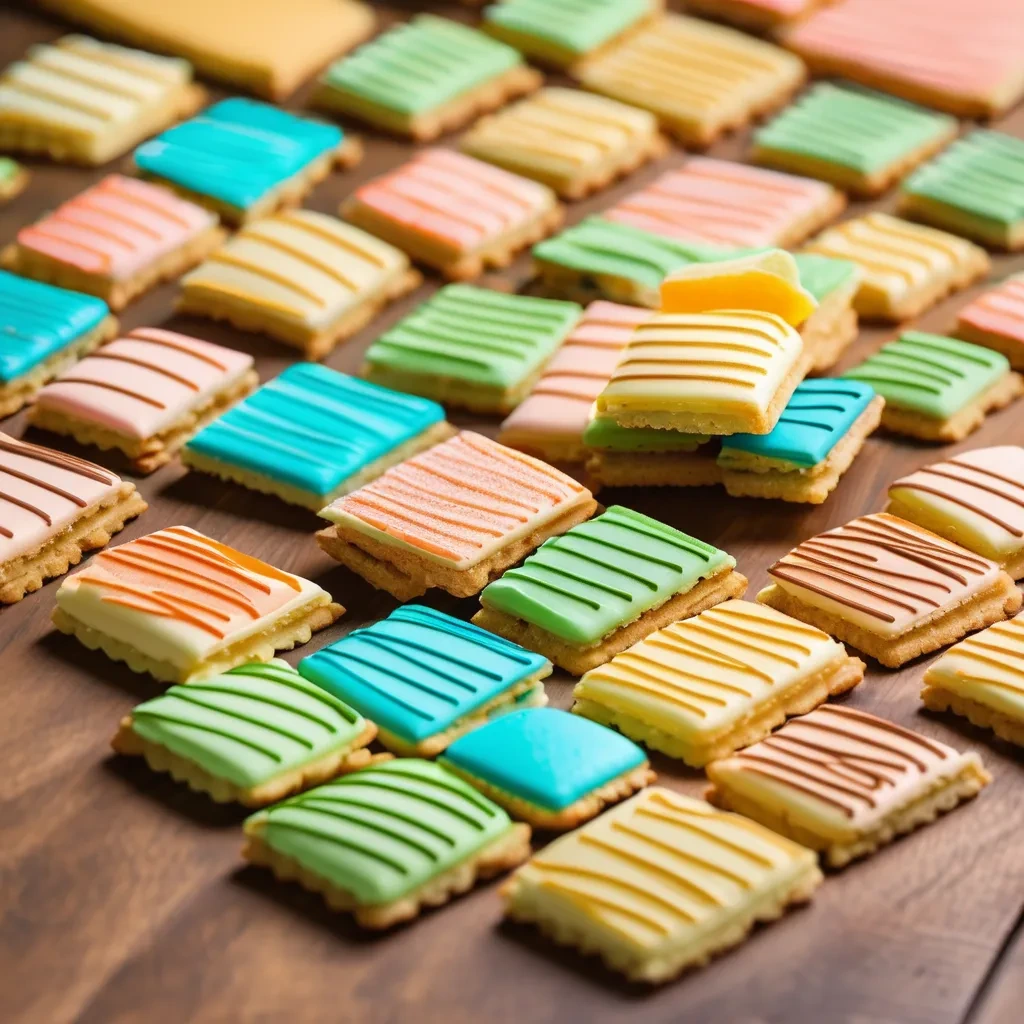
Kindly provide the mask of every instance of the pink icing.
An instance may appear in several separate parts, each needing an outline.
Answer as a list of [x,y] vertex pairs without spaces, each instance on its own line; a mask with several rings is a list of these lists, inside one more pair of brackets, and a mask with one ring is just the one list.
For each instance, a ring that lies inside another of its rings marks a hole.
[[960,323],[1024,344],[1024,276],[1007,280],[998,287],[982,295],[960,312]]

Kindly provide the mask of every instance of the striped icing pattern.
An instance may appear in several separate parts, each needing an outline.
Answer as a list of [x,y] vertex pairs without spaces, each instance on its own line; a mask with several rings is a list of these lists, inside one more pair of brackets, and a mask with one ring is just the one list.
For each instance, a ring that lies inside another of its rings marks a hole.
[[957,330],[958,335],[967,329],[993,335],[1008,342],[1024,344],[1024,275],[1015,275],[980,296],[960,311]]
[[524,681],[548,675],[551,665],[546,659],[464,621],[423,606],[411,604],[399,608],[375,624],[354,631],[302,660],[298,669],[302,675],[360,711],[390,735],[405,743],[417,743],[449,728],[460,719]]

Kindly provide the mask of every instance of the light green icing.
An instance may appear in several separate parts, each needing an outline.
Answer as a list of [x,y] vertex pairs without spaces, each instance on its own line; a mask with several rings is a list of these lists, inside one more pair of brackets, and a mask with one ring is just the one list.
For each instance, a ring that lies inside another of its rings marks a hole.
[[484,18],[486,23],[526,37],[534,37],[556,45],[575,54],[585,54],[611,40],[651,12],[651,0],[506,0],[486,8]]
[[858,266],[851,261],[810,253],[797,253],[794,257],[799,269],[800,283],[820,304],[835,290],[850,283],[858,272]]
[[735,566],[735,560],[725,552],[640,513],[614,505],[602,515],[544,543],[534,554],[485,588],[481,595],[481,604],[535,625],[571,644],[583,647],[597,643],[611,632],[679,593],[688,592],[702,579]]
[[905,184],[904,191],[910,194],[927,198],[1004,226],[1011,226],[1024,219],[1024,141],[998,132],[978,130],[956,142],[937,158],[914,173]]
[[540,369],[559,346],[583,313],[576,303],[506,294],[466,285],[448,285],[371,345],[365,356],[371,380],[375,369],[402,374],[406,385],[414,385],[410,377],[440,377],[490,387],[510,389]]
[[729,258],[731,252],[697,243],[686,243],[598,217],[588,217],[578,224],[535,246],[532,251],[536,259],[571,269],[583,274],[604,275],[630,280],[656,289],[669,274],[683,266]]
[[754,135],[759,148],[810,157],[867,174],[891,165],[955,127],[955,119],[928,111],[913,104],[866,89],[819,83]]
[[391,903],[461,863],[506,832],[511,824],[508,814],[446,769],[425,760],[403,758],[372,766],[295,797],[250,817],[245,824],[246,833],[258,832],[270,848],[292,858],[308,870],[352,894],[358,904],[365,906]]
[[522,63],[521,55],[513,48],[474,29],[434,15],[420,14],[408,22],[394,27],[335,63],[325,73],[322,80],[326,85],[403,114],[414,114],[438,107]]
[[624,427],[611,418],[594,416],[584,430],[583,443],[588,448],[603,450],[635,452],[692,452],[709,440],[708,436],[684,433],[679,431],[645,427],[630,428]]
[[942,336],[913,331],[908,331],[843,376],[867,383],[894,408],[909,410],[937,420],[946,420],[968,405],[1004,376],[1011,368],[1006,357],[987,348]]
[[6,157],[0,157],[0,184],[8,184],[19,174],[21,169],[19,164],[15,161]]
[[198,765],[211,775],[242,787],[251,788],[350,745],[366,728],[366,720],[345,703],[306,680],[284,662],[276,661],[265,664],[248,664],[199,682],[170,688],[165,694],[137,706],[132,713],[134,733]]

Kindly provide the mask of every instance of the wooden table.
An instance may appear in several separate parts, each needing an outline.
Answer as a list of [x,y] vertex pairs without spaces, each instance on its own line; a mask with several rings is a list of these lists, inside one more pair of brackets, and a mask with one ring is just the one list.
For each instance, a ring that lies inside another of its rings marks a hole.
[[[135,761],[112,756],[107,743],[123,713],[162,688],[50,628],[56,581],[41,591],[0,613],[0,1019],[11,1024],[255,1021],[492,1024],[621,1020],[729,1024],[1008,1024],[1024,1017],[1024,941],[1020,934],[1024,889],[1024,775],[1020,753],[954,718],[923,715],[918,702],[921,660],[896,673],[872,667],[850,702],[953,745],[979,747],[996,780],[974,803],[828,880],[811,906],[755,933],[745,946],[655,992],[624,985],[592,962],[550,945],[529,929],[502,925],[496,885],[488,886],[391,934],[367,936],[295,886],[276,883],[263,871],[241,866],[240,808],[219,806]],[[828,503],[818,508],[729,499],[713,489],[624,490],[605,494],[733,552],[754,593],[765,581],[765,567],[800,540],[882,506],[887,484],[898,475],[952,452],[995,443],[1024,443],[1024,402],[1019,402],[954,449],[929,447],[886,436],[873,437]],[[176,462],[139,482],[151,508],[116,539],[116,543],[177,523],[187,524],[323,585],[350,610],[343,620],[288,657],[289,662],[390,611],[394,602],[327,558],[313,543],[316,516],[267,497],[184,471]],[[293,361],[295,353],[269,340],[171,314],[174,284],[138,300],[122,317],[123,326],[164,325],[252,352],[264,381]],[[0,245],[25,224],[107,173],[38,164],[26,194],[0,211]],[[356,171],[332,176],[308,200],[309,207],[331,213],[352,187],[406,158],[407,145],[367,134],[368,156]],[[20,56],[29,44],[57,37],[64,27],[20,9],[0,13],[0,65]],[[327,359],[332,367],[353,372],[367,343],[437,288],[432,280]],[[683,159],[679,152],[570,212],[572,222]],[[658,756],[662,783],[700,795],[703,776]],[[967,296],[958,295],[921,319],[925,329],[947,330]],[[842,363],[851,366],[893,332],[868,330]],[[553,704],[568,707],[572,681],[562,674],[547,685]],[[478,605],[432,594],[429,603],[468,618]],[[508,288],[526,280],[529,260],[486,282]],[[742,158],[743,137],[715,147],[715,155]],[[999,258],[993,276],[1024,267],[1024,259]],[[68,449],[65,439],[29,432],[30,439]],[[1002,124],[1024,136],[1024,109]],[[5,421],[3,430],[22,437],[23,415]],[[496,423],[456,417],[457,422],[493,432]]]

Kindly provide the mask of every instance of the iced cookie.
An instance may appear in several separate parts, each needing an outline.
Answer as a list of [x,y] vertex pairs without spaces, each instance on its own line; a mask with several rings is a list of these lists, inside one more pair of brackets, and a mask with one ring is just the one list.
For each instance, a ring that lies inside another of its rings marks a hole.
[[14,198],[22,192],[27,185],[30,177],[28,171],[17,162],[7,157],[0,157],[0,205]]
[[760,31],[773,30],[790,25],[808,16],[818,9],[837,0],[688,0],[688,6],[696,12],[734,23],[744,28]]
[[954,334],[957,338],[991,349],[1006,356],[1014,370],[1024,370],[1024,275],[1013,275],[984,293],[960,311]]

